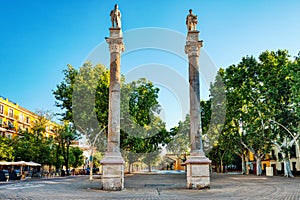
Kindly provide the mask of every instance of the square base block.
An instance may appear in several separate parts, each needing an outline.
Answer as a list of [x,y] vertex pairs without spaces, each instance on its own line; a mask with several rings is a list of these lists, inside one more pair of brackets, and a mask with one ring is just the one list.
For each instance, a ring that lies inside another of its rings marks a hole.
[[124,188],[124,161],[122,157],[103,157],[105,158],[101,161],[102,167],[102,175],[101,180],[102,186],[100,187],[104,190],[112,191],[123,190]]
[[117,28],[119,27],[115,28],[111,28],[109,29],[110,31],[110,37],[113,38],[122,38],[122,32],[121,28]]
[[187,175],[187,188],[190,189],[201,189],[210,188],[210,165],[211,161],[207,158],[198,159],[200,158],[196,159],[189,159],[186,161]]

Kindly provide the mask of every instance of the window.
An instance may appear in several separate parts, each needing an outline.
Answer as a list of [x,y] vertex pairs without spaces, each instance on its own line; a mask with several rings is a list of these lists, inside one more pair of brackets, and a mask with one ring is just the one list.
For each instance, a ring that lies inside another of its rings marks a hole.
[[275,155],[275,150],[272,150],[271,152],[271,156],[274,157]]
[[14,128],[14,124],[10,121],[8,121],[8,127],[9,129],[13,129]]
[[281,153],[278,153],[278,159],[281,160],[283,158]]
[[9,109],[8,112],[8,117],[13,118],[13,109]]
[[19,124],[18,127],[18,131],[21,132],[22,130],[22,125]]
[[2,126],[3,120],[4,119],[0,118],[0,128]]
[[24,118],[23,114],[20,114],[19,116],[19,120],[20,122],[24,122]]
[[272,150],[271,152],[270,159],[272,160],[276,160],[275,151],[276,150]]
[[4,112],[4,106],[2,105],[0,105],[0,114],[3,114]]
[[30,123],[30,118],[28,117],[26,117],[26,123],[30,124],[28,123]]
[[291,159],[292,158],[296,158],[296,148],[295,144],[294,144],[291,149],[290,154]]

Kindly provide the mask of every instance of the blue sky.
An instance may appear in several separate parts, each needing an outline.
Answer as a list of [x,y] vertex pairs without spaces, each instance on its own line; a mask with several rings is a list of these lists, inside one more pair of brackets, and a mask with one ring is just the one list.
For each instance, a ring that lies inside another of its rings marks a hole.
[[[62,71],[69,62],[77,69],[96,47],[102,44],[109,33],[110,22],[109,13],[117,2],[122,13],[122,28],[124,32],[147,27],[156,27],[170,30],[182,35],[186,34],[185,18],[190,8],[198,15],[199,23],[197,27],[201,32],[200,36],[204,41],[204,46],[201,50],[206,52],[217,67],[227,67],[240,61],[243,56],[250,55],[258,56],[261,52],[268,50],[287,49],[293,57],[300,51],[300,11],[300,1],[294,0],[256,0],[250,1],[230,0],[226,1],[192,0],[153,0],[149,1],[125,0],[114,1],[96,0],[45,0],[41,1],[31,0],[0,0],[0,29],[1,33],[0,42],[0,62],[1,74],[0,95],[7,97],[18,103],[22,106],[33,111],[37,109],[51,110],[56,112],[52,91],[63,79]],[[122,73],[126,73],[136,66],[152,63],[157,63],[170,66],[174,66],[179,74],[186,78],[187,66],[176,58],[156,51],[148,50],[129,54],[122,60]],[[176,112],[175,99],[172,104],[165,101],[172,96],[167,88],[160,91],[169,97],[161,98],[169,126],[175,125],[182,116],[177,116]],[[143,35],[143,37],[151,37],[151,35]],[[99,61],[107,64],[107,60]]]

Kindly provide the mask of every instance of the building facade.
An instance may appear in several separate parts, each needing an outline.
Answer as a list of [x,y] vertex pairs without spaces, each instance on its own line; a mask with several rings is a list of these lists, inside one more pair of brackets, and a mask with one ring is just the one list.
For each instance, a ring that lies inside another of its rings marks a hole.
[[[16,136],[17,136],[20,131],[26,131],[30,132],[32,128],[37,121],[40,116],[18,105],[18,103],[12,101],[7,98],[0,96],[0,136],[5,137],[12,138]],[[47,121],[46,126],[46,131],[44,134],[45,137],[55,137],[55,132],[53,131],[57,125],[56,123],[49,121]]]
[[[270,153],[265,155],[264,159],[261,162],[261,164],[262,170],[265,175],[266,171],[267,166],[268,167],[272,167],[273,171],[273,175],[280,175],[284,174],[284,162],[281,154],[275,146],[274,145]],[[295,144],[294,144],[291,149],[288,155],[290,163],[290,168],[293,175],[300,175],[300,154]],[[254,155],[253,155],[250,151],[248,155],[250,163],[249,161],[247,164],[248,165],[250,169],[250,173],[255,174],[256,174],[256,164]]]

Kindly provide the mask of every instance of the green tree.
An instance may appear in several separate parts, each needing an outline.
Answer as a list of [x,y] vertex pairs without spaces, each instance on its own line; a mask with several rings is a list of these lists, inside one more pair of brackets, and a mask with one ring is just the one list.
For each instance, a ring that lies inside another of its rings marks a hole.
[[[257,174],[261,175],[261,161],[265,155],[269,153],[274,144],[280,144],[287,139],[291,142],[296,135],[290,135],[283,127],[289,129],[292,127],[297,127],[296,107],[297,103],[294,101],[293,88],[297,81],[292,84],[293,77],[293,66],[297,65],[297,61],[291,63],[287,50],[277,50],[279,51],[263,52],[259,57],[259,62],[253,57],[246,57],[237,65],[232,65],[225,70],[224,80],[226,91],[227,105],[225,129],[235,136],[233,138],[236,143],[232,144],[237,154],[244,156],[245,151],[250,151],[255,157],[257,165]],[[270,123],[272,121],[278,124]]]
[[[79,135],[71,124],[67,122],[65,122],[60,128],[57,135],[56,140],[59,146],[61,151],[61,155],[63,156],[64,164],[64,165],[68,171],[69,167],[70,149],[70,148],[73,142],[79,139],[80,136]],[[67,175],[69,175],[68,173]]]
[[[56,99],[56,105],[59,107],[64,109],[65,111],[62,115],[64,120],[68,120],[73,123],[74,128],[82,134],[85,135],[90,146],[91,152],[91,158],[93,158],[92,150],[96,146],[99,151],[105,151],[106,147],[106,130],[108,118],[108,105],[109,83],[109,72],[105,66],[98,64],[100,65],[93,66],[91,62],[86,62],[77,70],[70,65],[68,65],[68,69],[64,70],[64,79],[57,87],[53,93]],[[90,168],[92,168],[93,162],[91,159]]]
[[164,122],[157,116],[160,111],[160,106],[157,99],[159,90],[151,82],[144,79],[139,79],[123,86],[121,96],[121,147],[124,155],[129,164],[129,171],[131,170],[131,166],[135,161],[142,160],[148,163],[148,170],[152,170],[150,165],[157,159],[153,155],[161,149],[161,146],[167,144],[170,140],[170,132],[166,131]]
[[284,176],[293,176],[291,171],[289,153],[293,145],[298,146],[298,153],[299,149],[298,143],[296,142],[299,137],[299,105],[299,89],[298,87],[300,82],[299,75],[299,65],[297,57],[293,62],[289,58],[290,56],[286,50],[279,50],[276,52],[266,52],[260,56],[263,64],[273,70],[270,74],[274,76],[273,80],[281,80],[276,82],[274,81],[270,84],[276,84],[276,88],[272,89],[269,95],[275,99],[271,102],[276,108],[275,113],[269,121],[271,122],[270,126],[277,137],[273,141],[273,143],[280,153],[281,153],[284,164]]
[[159,108],[158,99],[157,101],[159,89],[155,87],[154,87],[153,83],[152,83],[148,81],[147,83],[146,79],[140,79],[136,82],[132,82],[130,85],[133,90],[130,94],[129,107],[129,113],[133,118],[135,123],[136,123],[141,126],[148,125],[149,125],[155,113],[159,113]]
[[11,140],[8,138],[4,137],[0,137],[0,160],[10,161],[14,159],[13,152],[13,146],[9,145],[11,144]]
[[18,136],[13,138],[12,146],[14,147],[14,155],[15,159],[19,160],[30,161],[35,161],[36,153],[38,153],[38,148],[37,150],[36,142],[35,138],[33,134],[28,132],[24,132]]
[[210,98],[206,101],[200,101],[202,127],[204,146],[204,151],[209,152],[215,143],[218,139],[219,135],[222,134],[223,128],[225,123],[226,115],[226,107],[227,103],[226,98],[226,92],[225,94],[226,89],[224,83],[224,77],[225,71],[221,68],[218,72],[213,83],[210,84]]
[[38,117],[30,131],[31,132],[25,131],[20,131],[17,136],[12,139],[11,143],[14,148],[14,155],[15,159],[27,161],[33,161],[42,164],[52,165],[53,163],[51,158],[52,150],[52,142],[53,142],[51,138],[46,137],[46,125],[48,121],[49,121],[51,117],[50,112],[46,111],[37,111]]
[[[95,143],[100,151],[105,151],[106,147],[106,129],[102,131],[103,128],[107,127],[108,111],[109,71],[102,65],[97,65],[93,67],[91,63],[87,62],[78,70],[74,69],[71,65],[68,65],[68,69],[64,70],[64,79],[53,93],[56,99],[56,105],[66,111],[62,114],[63,119],[67,119],[74,124],[75,128],[81,133],[86,135],[90,144]],[[141,153],[145,153],[158,148],[159,144],[168,142],[168,133],[165,129],[165,124],[155,116],[159,113],[158,96],[158,89],[149,81],[142,79],[126,84],[123,77],[121,91],[121,146],[124,150]],[[149,128],[151,123],[154,128]]]
[[64,70],[63,71],[64,75],[64,79],[60,84],[56,86],[57,88],[53,92],[54,96],[56,100],[55,105],[65,111],[61,113],[56,113],[62,116],[62,120],[67,120],[72,122],[73,120],[73,110],[72,97],[74,88],[72,87],[75,85],[76,77],[78,73],[78,72],[74,67],[69,64],[68,63],[68,68]]
[[184,155],[185,155],[189,154],[190,150],[189,129],[190,131],[190,119],[188,114],[183,122],[180,121],[177,126],[173,127],[170,131],[172,134],[170,143],[167,144],[166,149],[170,152],[174,154],[177,158],[181,158],[183,154]]
[[83,165],[84,161],[83,154],[82,156],[83,151],[78,147],[71,147],[70,150],[70,160],[69,162],[71,167],[76,168]]
[[[93,66],[91,62],[86,62],[77,70],[69,64],[68,69],[64,70],[64,79],[53,92],[56,99],[56,105],[64,110],[64,113],[60,114],[63,116],[62,120],[67,120],[73,123],[77,131],[85,135],[90,145],[93,143],[97,136],[98,149],[104,151],[106,147],[105,142],[106,136],[105,132],[100,130],[107,126],[108,116],[108,102],[109,80],[109,72],[105,66],[98,64],[100,65]],[[103,136],[98,137],[99,133]]]

